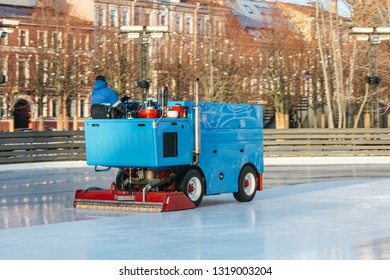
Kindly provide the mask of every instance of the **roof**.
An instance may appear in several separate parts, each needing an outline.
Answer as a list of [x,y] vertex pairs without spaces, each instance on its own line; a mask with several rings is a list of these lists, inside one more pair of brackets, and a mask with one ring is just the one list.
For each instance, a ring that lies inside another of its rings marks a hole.
[[[39,21],[42,17],[42,12],[41,8],[35,7],[31,7],[12,5],[8,5],[0,4],[0,13],[1,17],[8,18],[23,19],[28,22],[35,22]],[[66,18],[72,22],[83,25],[91,25],[92,23],[93,22],[83,20],[77,17],[73,16],[69,16]],[[54,14],[53,10],[49,10],[49,14],[50,12]]]
[[19,6],[12,5],[8,5],[0,4],[0,13],[1,17],[28,17],[34,15],[35,11],[33,7]]
[[262,1],[251,0],[242,0],[238,1],[232,0],[226,0],[225,2],[227,6],[231,9],[232,14],[237,17],[242,27],[249,29],[257,29],[266,28],[271,23],[269,10],[270,8],[270,4]]

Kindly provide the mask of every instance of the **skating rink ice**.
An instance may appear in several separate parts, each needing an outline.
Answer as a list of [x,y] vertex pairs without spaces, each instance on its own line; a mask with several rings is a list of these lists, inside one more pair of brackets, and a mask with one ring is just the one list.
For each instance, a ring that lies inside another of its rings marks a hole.
[[164,213],[112,213],[93,211],[77,211],[71,206],[75,189],[96,185],[106,187],[115,177],[115,171],[96,173],[82,162],[72,163],[13,165],[0,166],[0,259],[5,260],[386,260],[390,259],[390,189],[389,162],[381,158],[367,161],[336,159],[332,162],[317,162],[313,159],[291,164],[294,159],[284,160],[266,159],[264,190],[258,193],[251,203],[239,203],[229,194],[205,197],[198,209]]

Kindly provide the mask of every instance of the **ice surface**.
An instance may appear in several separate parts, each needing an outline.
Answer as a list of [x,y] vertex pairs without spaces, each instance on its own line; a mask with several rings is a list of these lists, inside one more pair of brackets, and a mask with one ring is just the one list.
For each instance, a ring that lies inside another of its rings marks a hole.
[[251,203],[237,203],[231,194],[205,197],[200,207],[192,210],[164,213],[139,213],[127,215],[114,213],[78,212],[71,206],[73,191],[88,184],[93,185],[109,183],[115,173],[95,173],[84,167],[67,167],[23,170],[13,169],[0,171],[0,259],[7,260],[32,259],[55,260],[78,259],[133,259],[140,260],[167,259],[193,260],[260,259],[296,259],[365,260],[390,259],[390,179],[386,178],[389,164],[332,167],[308,165],[297,169],[293,166],[279,165],[268,166],[268,177],[265,181],[266,189],[258,193]]

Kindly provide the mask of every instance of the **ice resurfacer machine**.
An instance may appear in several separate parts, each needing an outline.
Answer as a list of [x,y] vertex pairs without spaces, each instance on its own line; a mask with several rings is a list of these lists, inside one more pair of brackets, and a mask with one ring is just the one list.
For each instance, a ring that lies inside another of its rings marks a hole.
[[85,121],[86,161],[88,165],[95,166],[96,172],[115,168],[119,169],[114,182],[107,188],[93,187],[76,191],[74,202],[75,208],[93,208],[113,210],[144,211],[168,211],[190,209],[199,206],[204,195],[214,195],[224,193],[232,193],[237,201],[247,202],[253,199],[257,191],[262,190],[262,175],[264,171],[263,156],[263,108],[258,105],[217,103],[182,101],[166,101],[164,105],[152,100],[145,102],[131,102],[130,107],[135,110],[128,114],[128,118],[120,119],[89,119]]

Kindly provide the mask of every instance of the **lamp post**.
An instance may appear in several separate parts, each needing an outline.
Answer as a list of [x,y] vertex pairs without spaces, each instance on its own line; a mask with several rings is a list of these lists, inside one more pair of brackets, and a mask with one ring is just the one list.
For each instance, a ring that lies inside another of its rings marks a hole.
[[386,40],[390,39],[390,27],[352,27],[350,33],[353,35],[357,35],[357,41],[368,41],[368,60],[367,75],[365,79],[366,85],[366,90],[368,90],[370,94],[371,100],[371,112],[373,116],[370,121],[371,123],[370,127],[380,127],[379,116],[379,104],[377,94],[377,88],[380,82],[380,78],[378,74],[377,59],[377,46],[382,40]]
[[147,94],[150,86],[150,80],[149,53],[149,48],[150,42],[152,38],[161,38],[164,33],[168,32],[168,26],[120,26],[120,33],[128,34],[128,39],[139,39],[140,57],[140,78],[136,81],[137,85],[142,89],[142,100],[145,100]]

